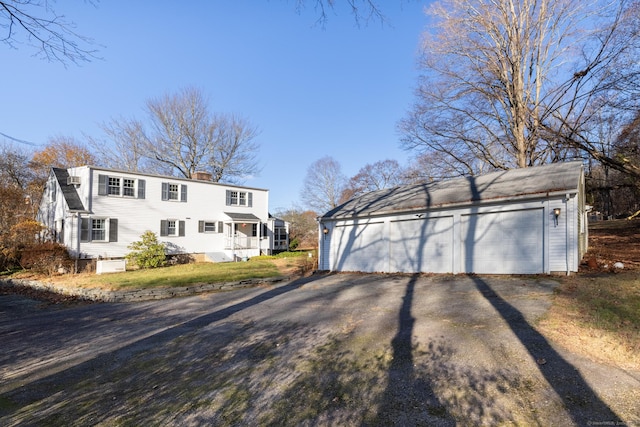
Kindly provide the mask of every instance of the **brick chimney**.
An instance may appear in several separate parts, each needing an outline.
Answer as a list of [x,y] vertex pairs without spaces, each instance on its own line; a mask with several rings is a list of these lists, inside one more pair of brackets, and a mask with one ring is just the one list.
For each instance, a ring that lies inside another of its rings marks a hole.
[[200,171],[198,171],[193,174],[192,178],[196,180],[207,181],[211,181],[212,179],[212,174],[208,172]]

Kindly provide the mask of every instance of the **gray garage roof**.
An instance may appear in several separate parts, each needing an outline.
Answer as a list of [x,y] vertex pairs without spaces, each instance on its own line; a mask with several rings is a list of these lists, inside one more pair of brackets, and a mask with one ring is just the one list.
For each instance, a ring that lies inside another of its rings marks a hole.
[[403,211],[425,210],[451,206],[503,200],[525,197],[542,197],[548,194],[558,192],[574,193],[578,191],[582,170],[581,160],[527,168],[499,171],[475,177],[465,177],[424,184],[414,184],[371,192],[348,201],[323,215],[324,219],[337,218],[347,218],[395,213]]

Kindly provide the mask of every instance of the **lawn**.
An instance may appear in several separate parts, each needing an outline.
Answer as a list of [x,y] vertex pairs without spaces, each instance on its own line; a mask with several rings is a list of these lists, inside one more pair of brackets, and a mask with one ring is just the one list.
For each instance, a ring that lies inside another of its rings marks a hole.
[[[553,306],[538,325],[544,333],[571,350],[597,361],[614,364],[623,368],[640,370],[640,220],[615,220],[596,223],[590,226],[590,247],[585,259],[593,262],[585,262],[577,275],[561,278],[561,284],[556,293]],[[612,267],[615,262],[622,262],[625,267],[621,270],[616,270]]]
[[284,256],[276,257],[257,257],[245,262],[215,263],[193,263],[149,269],[133,270],[120,273],[97,275],[90,273],[71,275],[63,275],[49,278],[48,281],[63,283],[69,286],[118,290],[151,288],[156,287],[180,287],[200,284],[232,282],[249,279],[299,275],[314,268],[313,260],[305,253],[290,253]]

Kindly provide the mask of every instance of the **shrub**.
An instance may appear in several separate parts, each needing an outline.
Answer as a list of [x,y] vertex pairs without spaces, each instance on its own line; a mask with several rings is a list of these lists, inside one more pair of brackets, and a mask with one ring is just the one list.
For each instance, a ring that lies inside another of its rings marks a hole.
[[151,231],[145,231],[141,236],[141,240],[132,243],[127,247],[133,251],[126,255],[126,259],[141,268],[156,268],[164,265],[166,260],[165,245],[159,242],[156,234]]
[[72,261],[66,249],[63,245],[53,242],[45,242],[32,245],[19,251],[20,266],[26,269],[30,269],[36,272],[51,275],[55,274],[61,269],[65,271],[70,271],[72,265]]

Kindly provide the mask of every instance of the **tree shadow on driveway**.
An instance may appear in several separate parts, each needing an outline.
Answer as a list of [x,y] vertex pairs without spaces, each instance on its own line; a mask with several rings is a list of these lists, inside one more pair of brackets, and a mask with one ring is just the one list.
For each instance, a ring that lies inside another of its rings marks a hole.
[[541,373],[549,385],[560,398],[565,409],[575,424],[580,425],[595,425],[609,423],[623,424],[620,419],[607,404],[602,401],[574,366],[562,357],[551,345],[542,334],[529,324],[521,312],[505,300],[482,278],[478,276],[470,276],[477,289],[506,322],[513,333],[538,365]]

